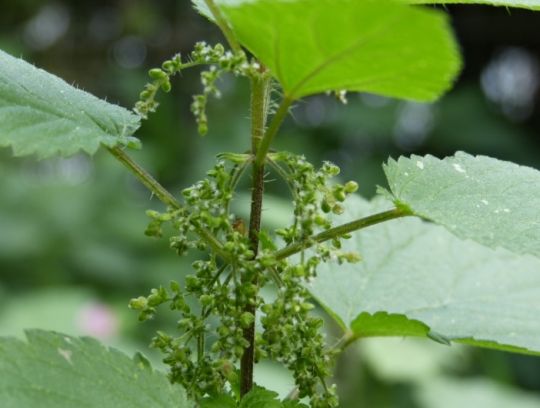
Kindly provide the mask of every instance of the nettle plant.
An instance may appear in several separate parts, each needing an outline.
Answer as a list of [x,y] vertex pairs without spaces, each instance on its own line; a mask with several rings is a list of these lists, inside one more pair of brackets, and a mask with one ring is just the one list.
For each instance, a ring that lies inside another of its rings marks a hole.
[[[104,102],[17,58],[0,52],[0,145],[11,146],[16,156],[34,154],[41,158],[107,149],[167,206],[163,212],[150,211],[146,235],[161,237],[164,223],[174,228],[169,246],[181,256],[194,249],[206,254],[192,264],[193,271],[180,283],[173,281],[129,302],[142,321],[152,318],[163,306],[177,314],[177,331],[157,332],[151,344],[163,353],[169,376],[153,370],[142,356],[131,359],[90,339],[34,330],[27,332],[27,342],[10,338],[0,339],[0,399],[4,407],[71,407],[77,405],[107,407],[338,407],[337,391],[331,380],[335,357],[354,341],[371,336],[418,336],[446,344],[454,342],[530,354],[540,354],[540,173],[532,168],[460,152],[443,160],[430,156],[401,157],[383,164],[389,185],[371,202],[354,195],[359,186],[353,181],[338,183],[339,168],[331,163],[311,164],[300,154],[271,150],[272,142],[296,101],[309,95],[328,92],[346,103],[346,92],[363,92],[419,101],[433,101],[449,88],[461,68],[458,48],[444,12],[425,7],[383,0],[194,0],[195,7],[222,30],[228,45],[197,43],[190,55],[177,55],[149,72],[150,80],[132,111]],[[182,191],[178,199],[128,156],[125,150],[140,146],[134,135],[140,123],[158,108],[159,92],[170,92],[174,75],[193,67],[201,67],[202,93],[193,97],[192,110],[202,136],[209,130],[205,109],[210,97],[219,97],[218,79],[226,72],[250,83],[251,144],[246,152],[221,153],[207,178]],[[272,231],[261,229],[265,172],[271,168],[288,185],[294,210],[290,226]],[[278,361],[292,372],[296,386],[285,399],[253,383],[253,366],[263,358]],[[230,211],[237,187],[243,176],[251,181],[251,215],[246,225]],[[333,342],[325,337],[322,318],[312,312],[316,302],[342,330],[342,337]],[[540,9],[539,0],[477,2]],[[262,298],[261,289],[274,286],[274,295]],[[413,3],[455,3],[448,2],[409,1]]]

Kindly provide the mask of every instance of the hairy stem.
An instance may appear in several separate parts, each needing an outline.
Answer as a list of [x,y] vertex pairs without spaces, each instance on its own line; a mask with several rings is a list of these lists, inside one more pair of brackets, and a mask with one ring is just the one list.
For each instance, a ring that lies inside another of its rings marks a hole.
[[241,48],[238,42],[227,21],[219,8],[215,3],[214,0],[204,0],[208,8],[212,14],[214,18],[216,23],[223,33],[227,41],[233,50],[237,52],[241,50]]
[[[178,209],[182,208],[181,204],[173,197],[171,193],[167,190],[144,169],[137,163],[119,147],[107,147],[108,151],[119,161],[131,171],[143,185],[149,189],[158,199],[168,206],[174,209]],[[198,234],[209,246],[213,251],[223,259],[228,262],[230,261],[227,252],[223,250],[223,246],[219,241],[211,232],[195,223],[194,225],[195,229]]]
[[181,205],[158,181],[137,163],[119,147],[109,147],[108,151],[134,174],[141,183],[146,187],[161,201],[165,204],[175,209],[180,209]]
[[282,100],[282,101],[276,113],[273,117],[271,122],[261,141],[256,153],[255,161],[255,165],[262,166],[264,163],[272,141],[274,137],[277,133],[287,115],[288,115],[290,106],[294,100],[286,98]]
[[[252,79],[251,88],[251,132],[252,154],[256,155],[260,148],[261,141],[263,138],[269,103],[269,79],[263,76]],[[258,250],[264,188],[264,159],[261,163],[253,162],[252,173],[252,191],[249,230],[249,238],[252,250],[256,257]],[[243,334],[249,345],[245,350],[241,359],[241,382],[240,386],[241,396],[243,396],[249,392],[253,385],[253,372],[255,349],[255,321],[249,327],[245,329]],[[256,309],[255,304],[249,304],[245,307],[245,311],[255,315]],[[258,277],[242,277],[251,280],[243,283],[251,283],[257,285]]]
[[[203,327],[199,333],[198,332],[197,343],[197,361],[200,363],[204,358],[205,350],[206,332],[204,328],[204,322],[203,323]],[[201,311],[201,319],[204,321],[206,315],[208,313],[205,307],[203,307]]]
[[275,253],[276,259],[283,259],[302,251],[318,243],[321,243],[344,235],[379,223],[402,217],[414,215],[409,210],[399,207],[350,222],[324,231],[308,240],[301,242],[296,242],[285,247]]
[[[249,236],[252,249],[256,255],[259,243],[258,234],[260,230],[263,194],[264,190],[263,186],[264,180],[264,167],[253,166],[253,180],[252,197],[249,232]],[[250,345],[245,350],[242,356],[241,363],[241,396],[247,394],[251,389],[253,385],[253,372],[255,349],[255,323],[253,322],[248,328],[244,329],[243,335]],[[245,311],[255,315],[256,309],[254,304],[249,304],[245,307]],[[258,277],[254,277],[250,283],[257,285]]]
[[[261,143],[265,134],[265,128],[270,102],[270,78],[265,75],[263,70],[262,76],[251,80],[251,117],[252,122],[251,127],[251,150],[253,155],[258,154]],[[264,70],[266,68],[260,68]]]

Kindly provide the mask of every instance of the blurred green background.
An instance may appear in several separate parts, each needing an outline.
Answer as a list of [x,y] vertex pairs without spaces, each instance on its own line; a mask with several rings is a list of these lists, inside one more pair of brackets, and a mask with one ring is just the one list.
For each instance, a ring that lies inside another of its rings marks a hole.
[[[126,308],[129,299],[189,272],[190,259],[176,257],[165,241],[147,239],[143,234],[147,221],[144,210],[162,206],[106,153],[37,162],[32,158],[12,158],[8,149],[0,150],[0,335],[22,335],[23,328],[37,327],[93,336],[129,352],[141,349],[159,364],[159,357],[146,347],[156,327],[174,327],[174,315],[142,325],[137,323],[137,315]],[[345,107],[329,96],[314,96],[297,104],[275,147],[303,153],[314,163],[329,159],[342,167],[343,178],[359,181],[361,194],[372,197],[376,184],[384,184],[381,164],[387,157],[413,153],[445,156],[461,149],[540,168],[540,13],[474,6],[449,7],[465,59],[465,68],[454,90],[434,105],[426,105],[390,100],[370,95],[351,95]],[[130,108],[146,81],[146,71],[177,52],[187,53],[196,40],[221,41],[219,32],[191,9],[189,0],[136,1],[124,0],[83,2],[73,1],[1,0],[0,7],[0,48],[35,64],[100,97]],[[540,358],[455,346],[450,348],[430,342],[399,339],[374,339],[350,348],[335,370],[344,407],[408,407],[431,408],[460,407],[540,407]],[[173,91],[167,95],[160,94],[161,107],[139,131],[145,149],[132,154],[175,193],[204,176],[219,151],[245,151],[249,146],[248,93],[246,83],[227,76],[220,84],[223,103],[212,101],[209,107],[210,131],[205,139],[199,137],[189,111],[191,95],[200,91],[197,71],[189,71],[174,80]],[[287,221],[286,189],[277,183],[271,183],[265,207],[268,223],[279,224]],[[291,379],[277,367],[268,363],[258,371],[258,379],[285,392],[292,387]],[[245,213],[246,196],[240,196],[239,213]]]

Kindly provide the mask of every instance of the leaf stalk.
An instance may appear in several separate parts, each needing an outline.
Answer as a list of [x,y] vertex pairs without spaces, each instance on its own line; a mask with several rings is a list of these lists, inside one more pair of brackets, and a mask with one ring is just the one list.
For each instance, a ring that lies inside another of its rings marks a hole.
[[[161,201],[168,206],[174,209],[181,209],[182,205],[173,197],[171,193],[167,190],[151,175],[119,147],[107,147],[107,150],[119,161],[132,172],[139,181],[146,187]],[[230,262],[229,255],[224,249],[221,243],[211,232],[195,223],[192,223],[197,233],[215,253],[227,262]]]
[[276,259],[281,260],[307,249],[319,243],[322,243],[327,241],[367,227],[398,218],[414,215],[410,210],[400,207],[396,207],[396,208],[366,217],[329,229],[318,234],[308,240],[300,242],[296,242],[285,247],[275,253]]
[[219,8],[213,0],[204,0],[207,6],[215,20],[216,23],[224,35],[228,43],[235,53],[240,51],[241,48],[230,26],[225,17]]
[[255,166],[262,166],[264,163],[273,139],[279,130],[283,122],[289,113],[289,109],[293,101],[293,100],[285,97],[282,101],[261,141],[255,157]]

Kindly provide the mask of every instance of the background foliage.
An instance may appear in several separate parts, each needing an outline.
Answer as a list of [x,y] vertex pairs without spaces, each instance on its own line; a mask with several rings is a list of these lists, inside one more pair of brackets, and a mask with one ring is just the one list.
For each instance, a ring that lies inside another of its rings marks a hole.
[[[190,259],[178,259],[163,242],[149,240],[143,234],[146,223],[144,209],[161,206],[104,152],[91,161],[85,156],[36,162],[32,159],[13,159],[5,148],[0,154],[0,335],[21,334],[23,327],[36,327],[94,336],[127,351],[144,350],[154,328],[151,323],[141,327],[126,306],[128,299],[187,271]],[[527,11],[471,6],[448,6],[467,62],[457,87],[437,104],[425,105],[389,100],[367,95],[351,95],[346,107],[328,96],[309,97],[296,105],[293,118],[276,141],[279,148],[305,153],[311,161],[332,160],[343,168],[343,180],[356,179],[364,196],[373,196],[376,184],[383,184],[382,162],[390,155],[409,154],[448,156],[461,149],[540,168],[540,108],[538,88],[540,84],[540,16]],[[197,39],[221,38],[214,27],[195,14],[187,1],[38,2],[34,0],[4,1],[0,2],[0,47],[114,103],[131,106],[146,81],[146,70],[177,52],[187,52]],[[457,346],[450,348],[429,342],[372,339],[350,349],[337,370],[344,407],[440,407],[441,402],[463,407],[462,397],[472,406],[538,406],[534,392],[540,392],[540,359]],[[210,103],[210,131],[205,141],[199,138],[189,111],[190,96],[200,90],[195,72],[188,72],[175,80],[172,94],[160,95],[162,106],[138,133],[146,148],[135,155],[174,192],[201,178],[217,152],[248,149],[247,85],[228,77],[221,82],[225,104]],[[284,225],[287,206],[285,186],[270,183],[265,215],[274,225]],[[269,364],[260,370],[259,377],[266,376],[269,386],[287,391],[291,384]],[[237,204],[247,209],[247,196]],[[463,383],[460,378],[474,378]]]

